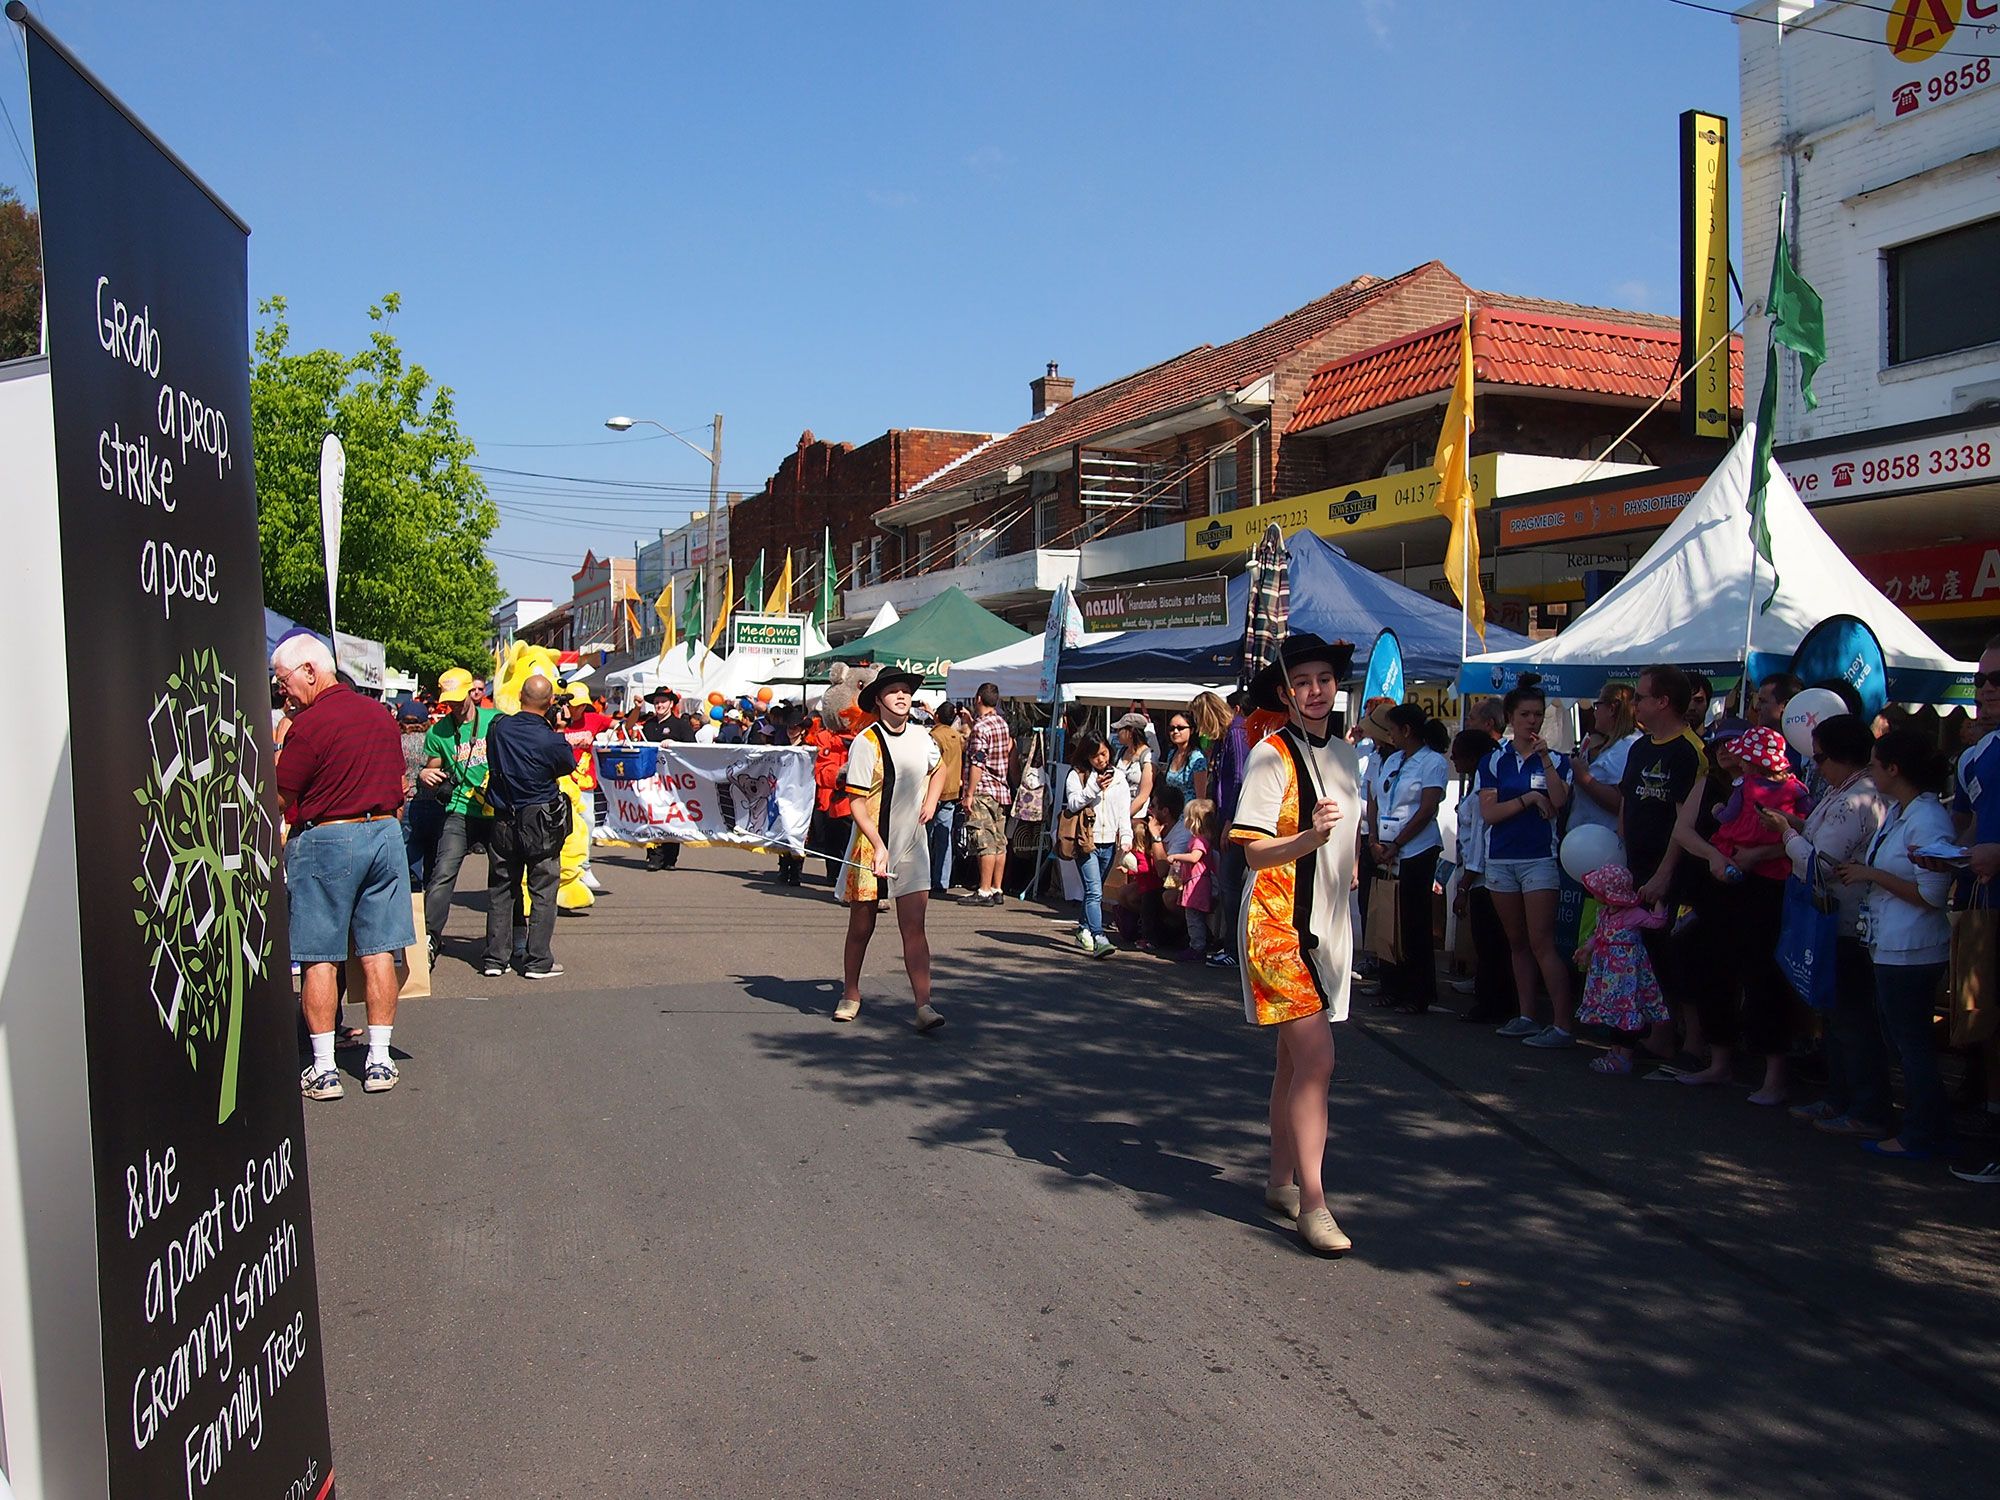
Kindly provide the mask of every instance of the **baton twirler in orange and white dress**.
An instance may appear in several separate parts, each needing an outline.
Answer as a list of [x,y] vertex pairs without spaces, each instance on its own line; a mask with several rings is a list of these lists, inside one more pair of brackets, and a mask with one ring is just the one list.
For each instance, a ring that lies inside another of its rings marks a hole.
[[1293,723],[1264,739],[1249,755],[1230,838],[1238,844],[1291,836],[1311,825],[1314,803],[1327,796],[1338,800],[1342,817],[1327,842],[1296,861],[1246,873],[1239,917],[1240,970],[1246,1021],[1267,1026],[1325,1011],[1332,1022],[1348,1016],[1353,946],[1350,891],[1354,876],[1360,803],[1358,757],[1354,748],[1338,736],[1316,739]]
[[851,745],[845,772],[845,789],[851,797],[862,799],[874,818],[888,853],[887,891],[882,891],[872,869],[875,850],[856,827],[849,840],[841,897],[846,902],[872,902],[884,895],[896,897],[930,892],[931,869],[926,825],[921,820],[929,779],[941,756],[935,738],[911,722],[894,732],[878,721],[859,731]]

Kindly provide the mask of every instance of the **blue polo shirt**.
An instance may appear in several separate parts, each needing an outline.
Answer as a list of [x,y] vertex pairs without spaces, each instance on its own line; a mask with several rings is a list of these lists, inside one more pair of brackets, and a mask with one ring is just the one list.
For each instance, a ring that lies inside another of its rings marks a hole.
[[1972,843],[2000,842],[2000,730],[1988,734],[1961,754],[1958,762],[1952,804],[1953,811],[1962,816],[1970,814],[1973,819]]
[[[1523,809],[1513,816],[1488,825],[1488,860],[1538,859],[1555,857],[1557,849],[1557,823],[1531,809]],[[1510,801],[1530,791],[1546,791],[1547,783],[1542,761],[1538,757],[1531,768],[1519,758],[1510,739],[1481,762],[1478,777],[1478,790],[1494,789],[1502,802]],[[1571,778],[1569,758],[1558,753],[1554,755],[1558,778],[1567,786]]]

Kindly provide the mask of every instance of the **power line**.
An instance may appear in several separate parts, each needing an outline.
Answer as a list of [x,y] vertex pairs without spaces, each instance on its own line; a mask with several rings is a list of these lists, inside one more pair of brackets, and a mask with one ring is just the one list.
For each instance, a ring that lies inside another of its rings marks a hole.
[[[1671,5],[1737,20],[1746,20],[1816,36],[1832,37],[1860,44],[1892,49],[1889,40],[1844,32],[1828,27],[1810,27],[1772,17],[1744,14],[1722,6],[1702,3],[1698,0],[1666,0]],[[2000,60],[2000,53],[1974,52],[1942,48],[1929,56],[1962,57],[1974,59]],[[1997,29],[1990,23],[1966,22],[1960,21],[1955,30],[1975,29],[1990,34]],[[1862,5],[1862,0],[1849,0],[1862,8],[1887,14],[1894,14],[1892,8],[1871,4]]]

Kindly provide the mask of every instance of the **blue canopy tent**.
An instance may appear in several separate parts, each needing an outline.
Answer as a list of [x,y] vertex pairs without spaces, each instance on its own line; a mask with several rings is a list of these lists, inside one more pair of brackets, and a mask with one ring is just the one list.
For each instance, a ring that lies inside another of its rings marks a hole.
[[[1461,616],[1457,607],[1396,583],[1347,558],[1341,550],[1308,530],[1289,538],[1290,576],[1289,630],[1353,643],[1361,661],[1383,627],[1394,629],[1402,647],[1405,679],[1412,682],[1456,682],[1461,668]],[[1236,679],[1240,665],[1249,580],[1244,573],[1228,583],[1228,625],[1128,631],[1114,639],[1063,652],[1059,671],[1064,682],[1161,679],[1222,681]],[[1489,623],[1484,650],[1513,650],[1530,644],[1527,638]],[[1472,650],[1482,649],[1477,636],[1472,637]]]

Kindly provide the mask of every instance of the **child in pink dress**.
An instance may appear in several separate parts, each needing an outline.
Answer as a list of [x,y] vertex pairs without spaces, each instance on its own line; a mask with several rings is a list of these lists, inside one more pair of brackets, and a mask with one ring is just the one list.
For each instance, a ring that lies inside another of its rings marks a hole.
[[1782,737],[1775,730],[1756,726],[1729,743],[1728,749],[1743,766],[1743,775],[1719,814],[1719,826],[1709,842],[1735,868],[1768,879],[1783,881],[1792,870],[1781,835],[1759,815],[1764,808],[1799,817],[1807,810],[1806,788],[1792,773]]
[[1623,1039],[1590,1065],[1593,1072],[1622,1076],[1632,1074],[1637,1041],[1653,1023],[1668,1019],[1668,1010],[1643,942],[1643,930],[1665,928],[1666,916],[1640,904],[1628,868],[1610,863],[1584,876],[1581,883],[1599,905],[1595,931],[1574,957],[1578,967],[1588,971],[1585,989],[1577,1010],[1577,1021],[1603,1025],[1617,1030]]

